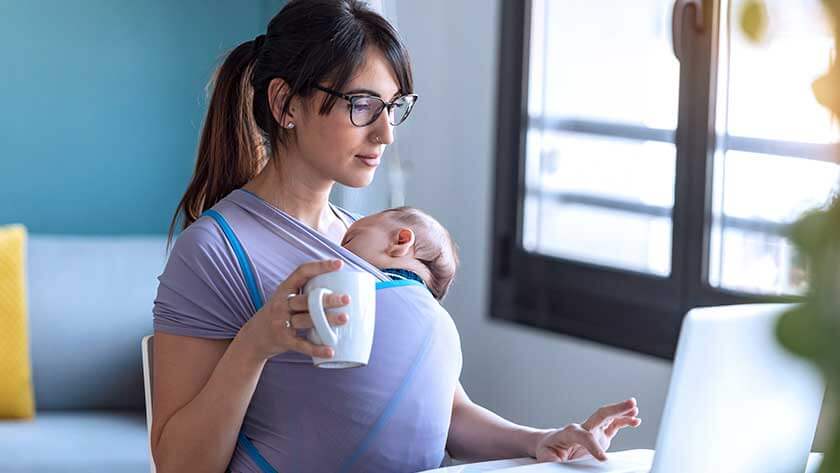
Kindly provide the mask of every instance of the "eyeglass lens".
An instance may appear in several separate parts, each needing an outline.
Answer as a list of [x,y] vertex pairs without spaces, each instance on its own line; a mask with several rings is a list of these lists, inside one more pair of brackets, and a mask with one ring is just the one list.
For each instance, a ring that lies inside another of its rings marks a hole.
[[[375,97],[355,97],[352,102],[351,109],[351,120],[355,126],[365,126],[370,124],[375,121],[386,106],[384,101]],[[390,110],[389,118],[389,122],[394,126],[401,124],[409,115],[413,106],[414,98],[410,96],[405,96],[397,99],[393,104]]]

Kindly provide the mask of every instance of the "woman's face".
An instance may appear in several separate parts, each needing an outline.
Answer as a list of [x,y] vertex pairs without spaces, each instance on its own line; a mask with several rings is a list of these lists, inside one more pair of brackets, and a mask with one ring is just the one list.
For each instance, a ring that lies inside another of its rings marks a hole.
[[[331,111],[326,115],[318,115],[318,109],[328,94],[318,90],[303,103],[301,113],[294,114],[295,130],[297,137],[297,147],[303,160],[312,167],[318,177],[353,187],[366,187],[372,180],[386,146],[394,141],[393,131],[388,119],[387,109],[371,124],[364,127],[357,127],[352,124],[349,111],[350,103],[342,98],[337,99]],[[365,62],[340,92],[347,94],[366,94],[378,96],[387,102],[393,100],[399,93],[398,83],[389,64],[377,48],[369,48]],[[322,86],[329,87],[326,82]]]

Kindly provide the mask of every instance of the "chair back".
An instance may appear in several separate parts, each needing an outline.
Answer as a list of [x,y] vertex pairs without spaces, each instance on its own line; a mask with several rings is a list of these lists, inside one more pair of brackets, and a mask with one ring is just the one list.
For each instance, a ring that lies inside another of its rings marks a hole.
[[151,473],[156,473],[155,463],[152,456],[151,443],[152,413],[152,369],[153,335],[148,335],[143,337],[141,342],[142,362],[144,386],[145,398],[145,406],[147,429],[147,433]]

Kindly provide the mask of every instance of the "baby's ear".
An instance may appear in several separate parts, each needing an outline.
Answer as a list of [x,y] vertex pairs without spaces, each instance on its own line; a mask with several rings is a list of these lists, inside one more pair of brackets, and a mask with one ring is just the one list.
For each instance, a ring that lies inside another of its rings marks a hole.
[[389,256],[394,257],[402,257],[410,254],[415,241],[415,234],[411,229],[404,227],[394,232],[387,251]]

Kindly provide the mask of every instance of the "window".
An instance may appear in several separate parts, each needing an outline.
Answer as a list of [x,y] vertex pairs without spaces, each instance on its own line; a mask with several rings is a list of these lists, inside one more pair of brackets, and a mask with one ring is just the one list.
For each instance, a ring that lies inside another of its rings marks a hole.
[[767,1],[773,22],[766,42],[757,45],[745,39],[735,22],[742,0],[600,0],[535,0],[502,3],[495,211],[493,235],[492,316],[666,358],[672,358],[682,317],[691,307],[760,301],[791,300],[806,284],[792,247],[784,236],[785,229],[801,212],[828,204],[840,176],[836,125],[811,95],[810,83],[827,69],[834,53],[832,35],[819,0]]

